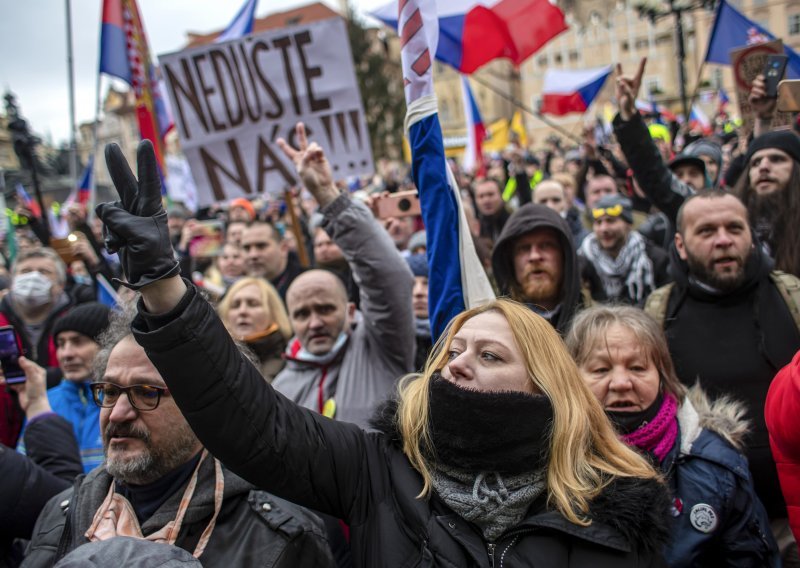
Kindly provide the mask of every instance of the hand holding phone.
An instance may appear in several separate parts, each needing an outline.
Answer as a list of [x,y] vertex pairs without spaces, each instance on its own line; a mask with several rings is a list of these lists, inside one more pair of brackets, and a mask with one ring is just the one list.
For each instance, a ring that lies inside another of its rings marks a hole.
[[788,60],[788,56],[781,54],[773,54],[768,56],[766,65],[764,71],[766,98],[776,99],[778,95],[778,84],[783,78]]
[[20,348],[18,340],[13,326],[2,326],[0,329],[0,365],[2,368],[6,384],[18,384],[26,381],[25,373],[19,364],[19,359],[22,354]]

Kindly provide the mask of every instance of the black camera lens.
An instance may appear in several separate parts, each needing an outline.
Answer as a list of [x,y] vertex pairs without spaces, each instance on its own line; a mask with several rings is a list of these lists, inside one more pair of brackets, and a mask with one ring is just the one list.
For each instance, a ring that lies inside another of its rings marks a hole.
[[398,209],[403,212],[406,212],[410,210],[411,206],[411,201],[407,198],[401,198],[398,202]]

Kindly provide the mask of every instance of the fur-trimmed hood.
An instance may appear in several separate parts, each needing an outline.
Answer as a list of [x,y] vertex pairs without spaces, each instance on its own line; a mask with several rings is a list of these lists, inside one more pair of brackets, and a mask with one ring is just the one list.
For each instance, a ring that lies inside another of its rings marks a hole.
[[712,401],[699,384],[698,382],[687,391],[678,413],[678,419],[681,429],[681,453],[688,454],[693,443],[704,428],[717,434],[739,451],[744,451],[744,439],[750,430],[750,422],[745,419],[746,411],[744,404],[726,395],[720,397]]
[[[544,514],[551,518],[547,523],[560,528],[566,532],[587,531],[586,535],[596,535],[596,539],[611,538],[608,531],[600,525],[604,525],[611,528],[624,537],[626,544],[632,548],[652,552],[660,552],[670,538],[669,521],[670,500],[666,486],[656,479],[624,478],[620,477],[610,482],[598,497],[593,500],[590,505],[589,517],[598,523],[585,527],[578,527],[553,511]],[[402,437],[399,431],[397,419],[398,400],[390,399],[378,406],[370,422],[370,427],[384,435],[389,443],[399,448],[402,448]]]

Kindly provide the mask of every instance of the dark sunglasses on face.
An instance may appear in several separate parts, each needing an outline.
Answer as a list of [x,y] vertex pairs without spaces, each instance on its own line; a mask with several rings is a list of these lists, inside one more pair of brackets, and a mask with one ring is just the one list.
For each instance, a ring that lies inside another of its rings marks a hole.
[[124,387],[108,382],[95,382],[90,385],[95,404],[101,407],[110,408],[114,406],[122,393],[126,395],[130,404],[136,409],[142,411],[149,411],[157,408],[162,396],[170,396],[168,388],[142,384]]

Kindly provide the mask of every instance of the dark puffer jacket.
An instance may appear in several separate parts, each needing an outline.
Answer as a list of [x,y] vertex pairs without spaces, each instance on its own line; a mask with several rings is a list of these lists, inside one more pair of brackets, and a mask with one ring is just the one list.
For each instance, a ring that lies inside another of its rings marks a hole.
[[[258,490],[229,471],[222,470],[225,482],[222,507],[206,547],[199,559],[204,566],[263,567],[334,566],[321,524],[317,517],[292,504]],[[37,521],[24,563],[23,568],[48,567],[66,554],[89,541],[84,535],[108,492],[113,479],[102,466],[85,476],[79,477],[72,487],[51,499]],[[192,553],[213,515],[215,478],[213,460],[207,459],[200,468],[197,487],[187,510],[175,545]],[[152,534],[174,519],[185,490],[182,486],[141,525],[143,535]]]
[[558,513],[534,504],[525,519],[493,544],[485,542],[477,528],[454,513],[439,498],[419,499],[424,482],[398,446],[396,437],[377,432],[368,433],[353,424],[330,420],[290,402],[259,377],[258,372],[238,351],[211,307],[191,287],[180,303],[168,314],[152,317],[141,310],[133,325],[134,335],[165,380],[186,419],[209,450],[234,471],[256,485],[286,499],[345,520],[349,524],[354,566],[366,567],[444,566],[453,568],[502,566],[623,567],[664,565],[660,552],[666,540],[667,502],[665,486],[654,480],[617,479],[593,502],[590,513],[593,522],[587,528],[570,523]]
[[575,313],[585,306],[581,288],[580,269],[571,230],[566,221],[556,212],[543,205],[528,204],[519,208],[509,219],[496,243],[492,252],[492,262],[493,274],[501,295],[512,295],[513,289],[516,285],[514,263],[514,243],[518,238],[535,230],[545,228],[554,230],[558,234],[563,254],[563,268],[562,291],[558,312],[550,318],[550,322],[559,333],[565,333]]

